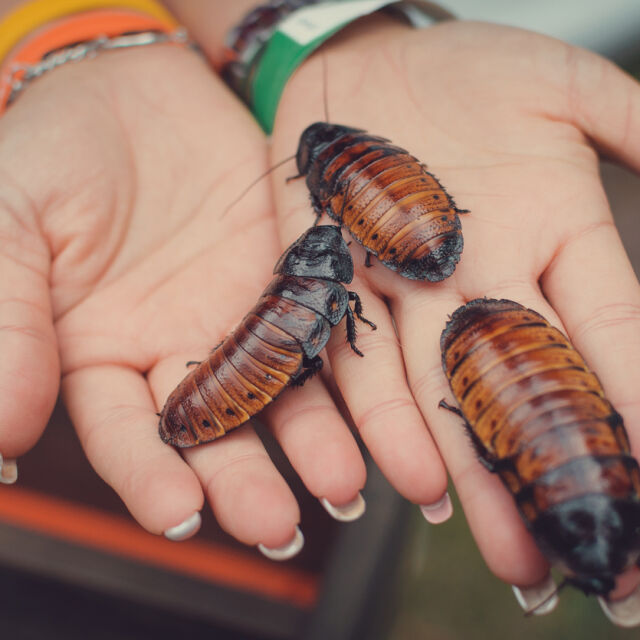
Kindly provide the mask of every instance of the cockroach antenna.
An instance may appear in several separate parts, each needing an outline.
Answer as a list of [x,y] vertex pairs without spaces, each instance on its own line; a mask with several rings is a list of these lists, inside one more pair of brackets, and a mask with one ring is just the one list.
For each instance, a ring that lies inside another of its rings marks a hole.
[[296,154],[294,154],[280,161],[271,167],[248,185],[240,194],[237,198],[236,198],[226,207],[221,216],[220,219],[224,218],[227,214],[250,190],[254,186],[261,180],[278,168],[290,161],[296,158]]
[[329,123],[328,96],[328,65],[326,57],[326,53],[322,55],[323,79],[323,100],[325,120],[328,125]]

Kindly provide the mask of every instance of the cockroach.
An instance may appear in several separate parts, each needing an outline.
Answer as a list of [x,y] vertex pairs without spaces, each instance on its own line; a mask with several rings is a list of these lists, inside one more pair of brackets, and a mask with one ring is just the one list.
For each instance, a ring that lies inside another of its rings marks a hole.
[[356,328],[354,315],[373,329],[376,325],[362,316],[362,306],[358,295],[344,286],[352,281],[354,268],[352,259],[339,227],[330,225],[311,227],[282,254],[274,269],[275,275],[255,305],[232,332],[210,353],[209,357],[192,370],[170,395],[160,415],[159,433],[163,441],[178,447],[189,447],[214,440],[245,423],[281,394],[286,387],[303,383],[322,368],[323,362],[319,354],[328,341],[331,329],[346,317],[347,340],[354,352],[362,356],[356,345]]
[[523,519],[543,553],[565,574],[565,584],[571,584],[586,593],[606,597],[615,586],[615,577],[639,559],[640,551],[640,474],[637,461],[631,455],[628,437],[620,415],[606,398],[600,382],[565,336],[537,313],[509,300],[475,299],[454,312],[441,336],[442,365],[460,409],[449,406],[444,400],[440,404],[462,416],[481,462],[491,471],[497,473],[514,498]]
[[467,212],[458,208],[437,178],[418,160],[403,149],[392,144],[388,139],[371,135],[364,130],[325,122],[315,122],[302,133],[296,155],[298,174],[293,179],[305,176],[317,222],[324,211],[346,229],[367,251],[366,265],[370,266],[371,255],[376,256],[383,264],[407,278],[417,280],[441,281],[452,274],[460,258],[463,244],[459,214]]

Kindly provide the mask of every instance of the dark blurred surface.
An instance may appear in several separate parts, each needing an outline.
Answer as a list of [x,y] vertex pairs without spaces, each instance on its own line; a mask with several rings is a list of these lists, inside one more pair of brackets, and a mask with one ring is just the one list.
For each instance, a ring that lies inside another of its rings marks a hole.
[[209,621],[195,618],[189,615],[164,614],[156,608],[130,599],[121,598],[87,587],[82,587],[20,570],[1,567],[0,572],[0,599],[4,604],[1,610],[3,636],[15,640],[66,640],[80,638],[95,640],[133,640],[181,638],[192,640],[247,640],[247,634],[242,631],[233,631],[219,626],[213,627]]

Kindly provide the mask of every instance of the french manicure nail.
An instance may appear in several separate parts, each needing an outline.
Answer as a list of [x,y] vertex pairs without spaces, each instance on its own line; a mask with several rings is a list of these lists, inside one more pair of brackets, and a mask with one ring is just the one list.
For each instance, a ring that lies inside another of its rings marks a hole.
[[522,609],[527,613],[531,613],[535,615],[545,615],[551,612],[556,606],[558,602],[557,588],[552,576],[549,573],[546,578],[538,584],[531,587],[518,587],[512,584],[512,589],[517,600]]
[[164,536],[170,540],[175,541],[181,541],[190,537],[198,531],[201,525],[201,517],[200,512],[197,511],[181,523],[164,531]]
[[609,601],[602,597],[597,597],[602,609],[605,614],[615,625],[623,627],[632,627],[640,624],[640,585],[638,585],[635,590],[624,598],[614,601]]
[[261,553],[268,558],[272,560],[281,561],[289,559],[296,555],[302,548],[304,544],[304,537],[299,527],[296,526],[294,536],[292,540],[281,547],[273,548],[268,547],[260,543],[257,546]]
[[7,484],[12,484],[16,482],[18,477],[17,460],[14,458],[3,458],[0,453],[0,483]]
[[444,522],[450,518],[453,513],[453,506],[448,492],[447,491],[440,500],[432,504],[426,505],[420,505],[421,512],[427,521],[432,524],[439,524]]
[[366,504],[364,499],[359,491],[357,495],[351,502],[338,506],[334,505],[325,498],[321,498],[320,502],[331,517],[339,521],[346,522],[354,521],[362,516],[366,508]]

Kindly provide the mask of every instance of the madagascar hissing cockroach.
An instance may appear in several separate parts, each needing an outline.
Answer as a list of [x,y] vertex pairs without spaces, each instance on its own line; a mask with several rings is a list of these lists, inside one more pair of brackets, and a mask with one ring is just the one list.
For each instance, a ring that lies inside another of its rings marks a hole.
[[[331,329],[346,317],[347,339],[354,352],[362,356],[356,345],[355,316],[375,329],[375,325],[363,316],[359,296],[343,287],[353,279],[353,261],[338,226],[317,226],[308,230],[285,251],[274,268],[275,275],[255,305],[238,325],[210,355],[187,375],[169,397],[160,415],[160,436],[164,442],[180,447],[189,447],[214,440],[246,422],[277,397],[287,386],[300,385],[321,369],[323,362],[318,354],[328,341]],[[348,304],[354,302],[353,311]]]
[[565,574],[565,583],[575,585],[585,593],[606,596],[614,588],[616,576],[639,559],[640,551],[640,474],[637,461],[632,457],[623,420],[606,398],[600,382],[565,336],[537,313],[509,300],[475,299],[454,312],[441,336],[442,364],[460,409],[440,403],[463,417],[482,464],[498,475],[513,496],[521,515],[542,551]]
[[459,209],[439,181],[414,157],[385,138],[374,136],[361,129],[316,121],[301,134],[296,156],[298,175],[293,178],[305,176],[317,222],[324,211],[346,228],[367,251],[367,266],[372,254],[389,268],[410,279],[418,280],[441,281],[453,273],[463,248],[463,241],[459,213],[467,212]]

